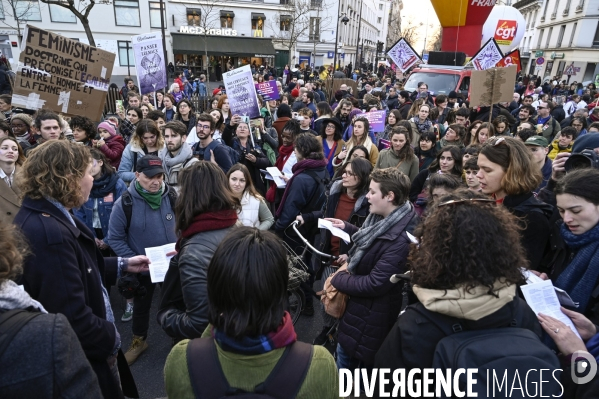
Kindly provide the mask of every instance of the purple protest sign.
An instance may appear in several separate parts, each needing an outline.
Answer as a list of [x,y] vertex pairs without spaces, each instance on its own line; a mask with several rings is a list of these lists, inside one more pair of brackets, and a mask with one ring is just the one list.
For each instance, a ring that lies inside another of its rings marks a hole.
[[280,98],[277,86],[276,81],[268,81],[261,83],[255,83],[255,86],[257,94],[261,95],[265,101],[276,100]]
[[385,127],[386,111],[383,110],[379,111],[375,111],[367,113],[358,114],[356,117],[365,117],[369,122],[370,129],[374,132],[383,132]]
[[251,118],[255,118],[260,116],[260,110],[255,88],[253,85],[253,77],[249,65],[244,66],[227,72],[223,75],[223,80],[230,105],[230,109],[233,114],[237,114],[241,116],[247,116]]

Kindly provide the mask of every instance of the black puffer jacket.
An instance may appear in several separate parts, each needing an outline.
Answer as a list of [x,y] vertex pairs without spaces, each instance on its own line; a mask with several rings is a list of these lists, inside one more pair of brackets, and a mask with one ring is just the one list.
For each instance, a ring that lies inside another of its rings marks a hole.
[[[412,211],[399,222],[375,241],[363,257],[353,274],[341,272],[336,274],[333,278],[332,283],[338,290],[349,295],[347,306],[339,325],[338,341],[348,355],[361,360],[367,365],[373,365],[375,355],[399,314],[402,302],[402,285],[390,283],[390,277],[394,274],[405,273],[410,241],[405,230],[412,232],[419,220],[418,216]],[[346,223],[345,231],[352,234],[358,231],[357,227]]]
[[157,321],[168,335],[177,339],[189,339],[200,338],[208,324],[207,268],[214,253],[220,243],[235,225],[228,228],[197,233],[182,243],[178,254],[172,258],[163,285],[163,293],[157,316]]

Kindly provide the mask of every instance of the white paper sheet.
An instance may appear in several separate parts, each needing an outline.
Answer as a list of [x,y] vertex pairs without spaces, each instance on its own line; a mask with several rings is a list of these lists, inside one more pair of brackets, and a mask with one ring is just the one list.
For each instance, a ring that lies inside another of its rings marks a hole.
[[331,222],[324,219],[318,219],[318,228],[324,228],[330,230],[333,235],[342,239],[347,243],[351,242],[351,238],[350,238],[349,234],[340,229],[333,226]]
[[[558,300],[562,306],[573,307],[575,308],[579,306],[579,304],[574,302],[573,301],[567,292],[559,288],[554,286]],[[526,278],[527,284],[532,284],[539,283],[545,281],[530,271],[526,269],[522,268],[522,272],[525,278]]]
[[149,270],[152,283],[156,283],[163,282],[169,267],[170,260],[173,256],[167,256],[167,253],[174,252],[176,243],[172,243],[157,247],[145,248],[146,255],[150,260]]
[[267,173],[271,176],[278,188],[285,188],[287,183],[285,181],[282,177],[285,176],[289,178],[293,177],[291,176],[287,176],[283,173],[276,167],[270,167],[266,168]]
[[551,280],[544,280],[544,281],[532,284],[524,285],[520,287],[528,305],[529,305],[535,314],[543,313],[545,315],[550,316],[559,320],[565,324],[580,337],[570,318],[563,313],[560,308],[560,303]]

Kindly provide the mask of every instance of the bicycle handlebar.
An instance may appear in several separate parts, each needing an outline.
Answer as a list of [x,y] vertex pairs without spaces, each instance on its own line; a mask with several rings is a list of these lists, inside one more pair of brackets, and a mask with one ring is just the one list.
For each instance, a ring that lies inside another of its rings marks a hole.
[[299,221],[296,220],[291,223],[291,226],[299,238],[303,241],[305,245],[309,248],[315,253],[321,256],[335,260],[339,258],[338,257],[333,255],[327,254],[320,251],[313,247],[308,240],[301,235],[297,228],[298,224],[299,226]]

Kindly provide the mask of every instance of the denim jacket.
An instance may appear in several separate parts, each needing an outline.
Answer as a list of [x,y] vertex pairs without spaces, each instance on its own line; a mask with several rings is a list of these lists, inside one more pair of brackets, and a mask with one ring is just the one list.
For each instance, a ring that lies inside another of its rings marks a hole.
[[[127,190],[126,185],[120,178],[110,199],[110,196],[102,198],[97,198],[98,202],[98,212],[104,237],[107,237],[110,216],[115,202],[120,198],[123,192]],[[90,197],[87,202],[80,207],[73,209],[73,213],[77,217],[96,235],[93,226],[93,211],[95,198]]]

